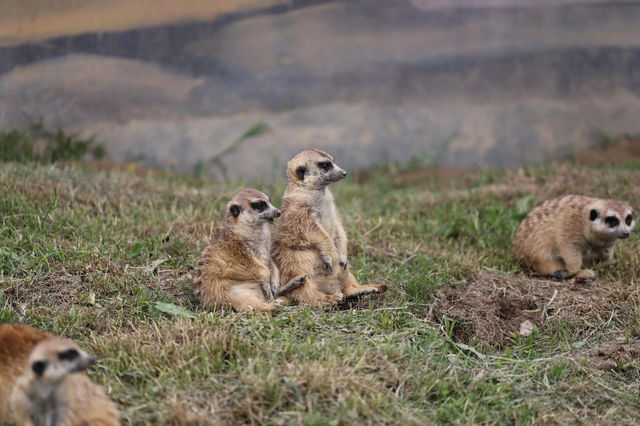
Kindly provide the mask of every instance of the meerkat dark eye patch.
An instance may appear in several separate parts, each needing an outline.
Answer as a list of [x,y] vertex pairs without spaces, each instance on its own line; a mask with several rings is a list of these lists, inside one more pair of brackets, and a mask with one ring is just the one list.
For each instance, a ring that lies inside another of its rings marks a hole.
[[80,355],[78,351],[74,349],[69,349],[59,353],[58,356],[60,360],[73,360],[79,357]]
[[48,364],[49,363],[45,360],[41,360],[33,363],[31,367],[34,372],[37,376],[42,376]]
[[304,177],[307,171],[307,170],[306,166],[299,166],[296,170],[296,174],[297,176],[301,181],[304,180]]
[[325,162],[320,162],[318,163],[318,167],[325,171],[328,171],[332,169],[333,167],[332,163],[327,161],[323,161]]
[[605,222],[608,226],[612,228],[618,226],[620,222],[619,219],[613,216],[609,216],[605,218]]
[[234,204],[230,206],[229,210],[231,214],[235,217],[238,217],[241,211],[241,207],[239,205],[235,204]]
[[597,210],[593,209],[590,212],[590,220],[593,221],[597,219],[599,215]]
[[262,200],[258,201],[256,201],[251,203],[251,207],[255,210],[259,212],[261,212],[267,209],[267,207],[268,207],[266,202]]
[[633,218],[631,214],[630,214],[626,216],[625,221],[626,225],[630,226],[633,220]]

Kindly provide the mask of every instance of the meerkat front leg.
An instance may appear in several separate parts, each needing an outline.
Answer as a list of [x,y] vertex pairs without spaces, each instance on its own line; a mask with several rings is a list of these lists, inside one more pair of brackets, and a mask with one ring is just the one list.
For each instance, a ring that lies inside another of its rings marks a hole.
[[[272,281],[271,283],[272,276],[271,271],[267,267],[262,264],[260,264],[262,266],[259,272],[256,277],[256,279],[259,283],[264,296],[266,301],[270,301],[274,299],[274,294],[272,291]],[[259,264],[260,263],[259,262],[255,262]],[[277,281],[277,275],[276,278]]]
[[266,300],[269,301],[273,300],[273,294],[271,289],[271,285],[270,283],[265,281],[261,281],[260,284],[263,294]]
[[320,225],[316,223],[316,225],[309,230],[309,237],[313,244],[317,249],[325,267],[331,275],[333,272],[333,258],[338,257],[337,253],[332,240],[325,230]]
[[279,280],[280,278],[278,269],[275,263],[273,261],[271,265],[270,278],[270,285],[271,293],[273,297],[277,297],[277,296],[279,292],[279,286],[280,288]]
[[613,265],[613,266],[617,265],[618,262],[613,258],[613,247],[609,247],[604,249],[600,252],[599,261],[600,261],[602,266],[608,266]]
[[572,247],[568,247],[560,250],[560,256],[563,260],[566,268],[564,271],[560,271],[557,278],[567,278],[574,277],[580,281],[593,279],[597,276],[594,271],[590,269],[582,269],[583,261],[582,253],[577,249]]
[[342,225],[339,221],[337,224],[336,231],[335,245],[337,250],[339,263],[340,267],[344,270],[346,270],[348,265],[347,256],[347,237]]

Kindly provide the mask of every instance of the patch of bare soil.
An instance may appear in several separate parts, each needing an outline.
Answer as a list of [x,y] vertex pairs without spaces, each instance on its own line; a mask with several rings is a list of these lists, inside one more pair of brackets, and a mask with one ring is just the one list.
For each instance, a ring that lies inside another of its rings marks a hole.
[[627,311],[640,302],[640,288],[633,282],[625,284],[597,281],[586,283],[580,283],[573,281],[554,281],[482,271],[458,289],[446,288],[437,293],[433,314],[438,322],[445,317],[457,322],[453,330],[454,338],[460,341],[485,346],[503,347],[508,344],[511,337],[518,334],[523,323],[528,320],[544,332],[550,322],[557,319],[575,324],[584,323],[586,328],[606,321],[623,322]]
[[444,166],[438,166],[408,171],[400,174],[397,178],[397,181],[409,185],[419,185],[423,184],[430,185],[435,185],[441,188],[452,188],[461,185],[468,185],[474,182],[481,176],[483,172],[479,170],[467,170]]
[[634,161],[640,161],[640,138],[627,136],[608,145],[599,149],[595,149],[578,155],[575,159],[575,163],[582,165],[600,165],[609,166]]
[[640,341],[634,341],[626,344],[620,343],[605,343],[597,348],[588,350],[584,356],[590,366],[594,368],[607,371],[611,370],[616,371],[621,371],[627,365],[632,363],[637,365],[640,358]]

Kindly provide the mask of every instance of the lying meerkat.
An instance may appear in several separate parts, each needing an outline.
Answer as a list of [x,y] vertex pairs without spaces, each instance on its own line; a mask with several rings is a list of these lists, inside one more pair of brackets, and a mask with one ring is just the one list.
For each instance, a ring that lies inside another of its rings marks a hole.
[[387,285],[359,285],[349,269],[347,259],[347,238],[328,186],[346,177],[346,172],[335,164],[334,158],[321,150],[307,149],[298,153],[287,164],[287,185],[282,202],[282,217],[277,228],[277,236],[274,243],[273,256],[285,281],[301,274],[307,275],[307,284],[290,292],[286,297],[299,302],[318,305],[341,301],[343,298],[375,293],[384,293],[387,289]]
[[10,408],[10,396],[16,381],[23,372],[29,356],[35,346],[40,342],[54,336],[49,334],[28,326],[4,323],[0,325],[0,424],[10,423],[13,419]]
[[14,421],[20,426],[69,426],[92,425],[115,426],[119,425],[119,415],[115,406],[105,393],[82,372],[96,361],[83,351],[71,340],[52,337],[41,341],[33,348],[27,362],[23,366],[23,373],[16,381],[10,397],[10,403]]
[[635,225],[632,209],[626,202],[594,198],[578,195],[567,195],[548,200],[532,210],[521,223],[513,239],[513,252],[520,261],[542,275],[548,275],[561,279],[575,277],[579,280],[595,279],[596,273],[590,269],[582,269],[583,264],[601,263],[605,265],[614,263],[612,259],[614,246],[618,240],[628,238]]
[[271,257],[271,225],[281,212],[271,204],[268,196],[254,189],[246,189],[235,194],[226,206],[226,211],[224,228],[214,241],[204,250],[196,266],[194,284],[196,294],[204,308],[211,309],[217,305],[230,306],[239,311],[254,309],[260,311],[271,311],[285,300],[280,297],[305,283],[306,276],[300,274],[288,280],[285,286],[279,288],[279,271]]

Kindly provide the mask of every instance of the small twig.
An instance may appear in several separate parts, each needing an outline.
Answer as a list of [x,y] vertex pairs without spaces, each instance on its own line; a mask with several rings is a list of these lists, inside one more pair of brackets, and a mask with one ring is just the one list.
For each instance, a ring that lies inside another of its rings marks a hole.
[[542,311],[541,315],[541,319],[544,320],[547,314],[548,307],[549,307],[554,300],[558,292],[557,289],[554,289],[554,292],[552,296],[548,302],[545,305]]

